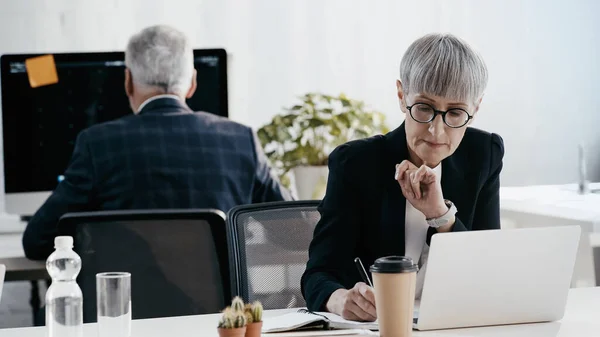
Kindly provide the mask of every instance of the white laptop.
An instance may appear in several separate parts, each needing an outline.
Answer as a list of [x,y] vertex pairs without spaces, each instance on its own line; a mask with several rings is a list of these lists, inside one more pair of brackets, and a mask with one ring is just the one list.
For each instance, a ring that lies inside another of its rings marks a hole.
[[580,226],[555,227],[479,231],[439,234],[432,237],[420,305],[415,310],[414,329],[427,330],[553,321],[563,318],[581,232]]
[[3,285],[5,276],[5,269],[6,271],[5,265],[1,264],[0,265],[0,301],[1,301]]

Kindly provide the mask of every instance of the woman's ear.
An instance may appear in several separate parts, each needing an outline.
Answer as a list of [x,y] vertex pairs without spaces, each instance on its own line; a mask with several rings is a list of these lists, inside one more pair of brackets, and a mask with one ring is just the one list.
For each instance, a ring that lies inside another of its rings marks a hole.
[[468,124],[471,124],[474,120],[478,112],[483,96],[476,101],[474,110],[472,114],[472,118],[469,120]]
[[476,103],[475,109],[474,112],[474,116],[477,113],[480,107],[481,101],[482,103],[483,96],[483,94]]
[[399,80],[396,81],[397,92],[398,98],[402,101],[404,98],[404,94],[401,81]]
[[479,99],[476,104],[475,113],[479,112],[478,111],[483,98],[483,94]]
[[399,104],[402,112],[404,112],[404,106],[406,105],[404,102],[405,98],[405,94],[403,90],[402,84],[400,80],[397,80],[396,82],[397,92],[397,96],[399,100]]

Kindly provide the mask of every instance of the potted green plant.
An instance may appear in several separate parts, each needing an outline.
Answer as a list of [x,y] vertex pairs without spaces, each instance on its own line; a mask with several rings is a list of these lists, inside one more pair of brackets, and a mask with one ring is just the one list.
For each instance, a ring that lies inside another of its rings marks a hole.
[[379,112],[368,109],[362,101],[351,99],[344,95],[334,96],[318,93],[308,93],[300,97],[300,103],[285,109],[285,113],[276,115],[270,123],[260,128],[257,133],[261,143],[271,164],[285,186],[294,190],[300,199],[321,199],[324,195],[327,179],[327,163],[330,152],[338,146],[349,141],[389,132],[385,122],[385,115]]

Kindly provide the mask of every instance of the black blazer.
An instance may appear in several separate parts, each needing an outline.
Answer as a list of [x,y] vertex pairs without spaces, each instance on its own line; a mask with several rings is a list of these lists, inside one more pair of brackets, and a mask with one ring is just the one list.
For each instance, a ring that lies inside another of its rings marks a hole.
[[138,115],[130,115],[117,120],[93,126],[81,132],[78,136],[73,154],[63,180],[30,221],[23,236],[23,245],[26,256],[31,259],[46,259],[53,250],[53,239],[58,234],[56,226],[59,219],[64,213],[105,210],[213,208],[226,212],[231,208],[238,205],[261,202],[289,200],[291,196],[272,174],[261,146],[251,128],[212,114],[192,111],[181,101],[171,98],[160,98],[148,103]]
[[[314,236],[309,249],[309,259],[306,270],[302,278],[302,291],[310,310],[322,310],[331,294],[339,288],[351,289],[361,279],[353,262],[355,257],[360,257],[366,269],[379,257],[405,254],[405,211],[406,201],[397,182],[394,178],[395,165],[409,158],[404,123],[400,127],[384,136],[377,136],[344,144],[332,152],[329,158],[329,175],[326,194],[319,207],[321,218],[314,231]],[[502,137],[472,128],[468,128],[461,143],[454,154],[442,161],[442,188],[445,198],[454,202],[458,210],[453,231],[500,229],[499,200],[500,174],[504,149]],[[427,243],[437,230],[429,227]]]

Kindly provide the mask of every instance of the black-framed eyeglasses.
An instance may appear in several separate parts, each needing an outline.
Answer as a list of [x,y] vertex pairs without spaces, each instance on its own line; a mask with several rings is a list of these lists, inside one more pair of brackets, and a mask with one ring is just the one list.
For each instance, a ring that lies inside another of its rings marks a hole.
[[428,123],[433,121],[437,115],[441,115],[444,123],[451,128],[460,128],[466,125],[473,116],[469,114],[466,110],[459,108],[453,108],[446,111],[441,111],[437,110],[432,106],[426,103],[417,103],[406,107],[409,111],[411,118],[419,123]]

